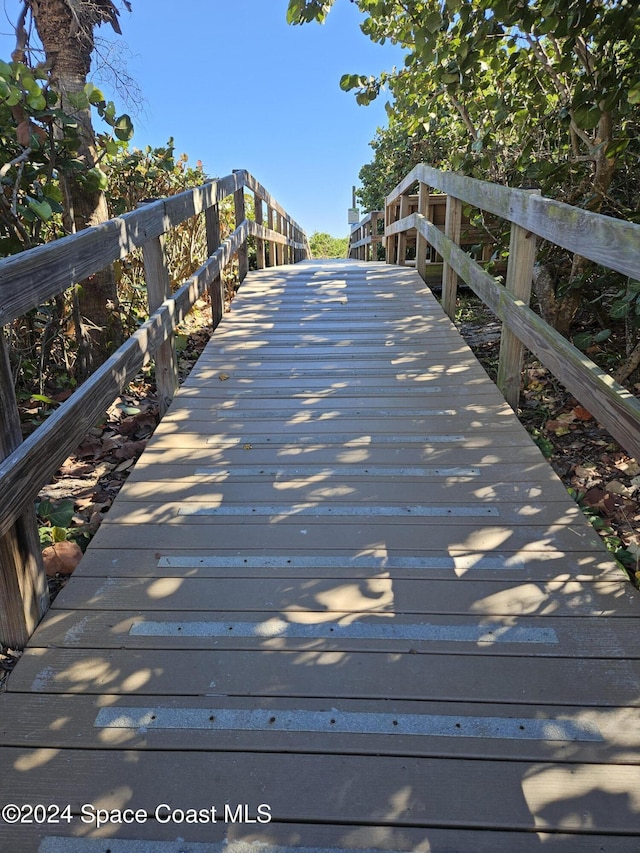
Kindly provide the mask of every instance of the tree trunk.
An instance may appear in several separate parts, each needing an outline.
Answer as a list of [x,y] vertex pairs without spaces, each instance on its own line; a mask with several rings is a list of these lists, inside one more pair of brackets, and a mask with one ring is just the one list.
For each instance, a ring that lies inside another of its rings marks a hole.
[[[90,109],[77,110],[69,103],[69,96],[82,91],[87,81],[94,44],[92,23],[84,27],[65,0],[30,0],[35,24],[52,71],[53,84],[61,96],[63,109],[77,119],[80,145],[77,156],[84,164],[83,174],[96,165],[95,135],[92,125]],[[117,287],[113,269],[109,267],[78,284],[77,302],[81,319],[77,368],[78,380],[83,380],[97,366],[105,360],[122,341],[122,327],[118,311]],[[61,179],[65,208],[65,228],[72,233],[105,221],[110,217],[104,192],[88,190],[73,174],[62,174]]]

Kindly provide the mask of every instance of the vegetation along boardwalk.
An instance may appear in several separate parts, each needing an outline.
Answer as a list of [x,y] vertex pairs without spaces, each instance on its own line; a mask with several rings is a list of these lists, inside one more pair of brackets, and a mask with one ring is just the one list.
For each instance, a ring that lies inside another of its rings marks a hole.
[[72,579],[37,629],[2,698],[0,786],[4,803],[43,805],[28,824],[4,824],[0,849],[49,853],[275,852],[344,850],[479,853],[631,853],[640,849],[640,667],[637,638],[638,598],[414,269],[374,263],[309,261],[250,273],[200,361],[176,398]]

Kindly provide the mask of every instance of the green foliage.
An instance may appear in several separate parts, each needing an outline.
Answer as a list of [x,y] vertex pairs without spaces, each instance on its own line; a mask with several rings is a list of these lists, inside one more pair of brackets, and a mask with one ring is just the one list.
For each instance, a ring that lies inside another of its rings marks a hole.
[[[78,156],[80,141],[78,120],[68,111],[62,108],[60,95],[52,88],[49,70],[41,65],[31,68],[21,62],[0,62],[0,256],[10,255],[58,236],[62,231],[63,196],[58,177],[62,173],[72,174],[90,190],[106,189],[106,175],[99,166],[86,170]],[[80,93],[69,96],[69,105],[77,110],[94,109],[119,139],[129,139],[134,129],[128,115],[116,115],[114,103],[106,102],[101,91],[89,82]],[[99,144],[104,148],[114,141],[111,132],[99,135]]]
[[36,512],[38,517],[40,541],[43,546],[65,541],[69,538],[69,531],[74,513],[74,503],[68,499],[53,504],[50,500],[43,500],[36,505]]
[[309,244],[313,258],[345,258],[347,254],[349,239],[348,237],[340,238],[333,237],[327,233],[323,232],[314,232],[309,239]]
[[[129,147],[123,143],[105,147],[102,165],[108,179],[106,194],[112,215],[120,215],[135,208],[144,201],[167,197],[201,185],[207,181],[201,162],[191,166],[185,153],[176,158],[173,140],[171,137],[165,146],[155,147],[148,146],[143,150]],[[182,223],[166,235],[166,249],[173,288],[181,285],[207,257],[206,237],[203,217],[199,216]],[[147,314],[146,285],[141,250],[136,250],[116,266],[120,302],[126,312],[126,325],[132,330]],[[224,240],[235,227],[233,200],[230,196],[220,203],[221,236]],[[228,286],[233,287],[232,272],[225,274]],[[250,216],[253,202],[247,199],[247,207]]]
[[[381,209],[384,198],[417,161],[515,187],[539,187],[544,195],[594,211],[640,222],[640,114],[640,6],[627,0],[438,0],[355,0],[364,17],[361,28],[374,42],[393,41],[405,50],[404,65],[375,77],[354,73],[343,74],[339,85],[354,92],[359,103],[368,103],[386,90],[391,96],[388,127],[376,131],[373,161],[361,168],[358,197],[365,210]],[[631,285],[549,244],[540,245],[539,260],[552,279],[542,309],[544,316],[566,334],[577,311],[596,310],[605,333],[609,324],[624,321],[628,353],[636,346],[640,315],[640,297]],[[292,0],[290,10],[298,22],[325,17],[334,2],[321,4]]]
[[[617,170],[634,171],[638,156],[638,115],[634,108],[640,100],[640,9],[628,0],[597,2],[586,0],[472,0],[356,0],[365,17],[360,28],[375,42],[393,41],[406,50],[404,66],[376,78],[350,73],[342,76],[341,87],[355,91],[359,102],[367,103],[388,87],[395,100],[389,111],[410,138],[437,140],[436,149],[443,148],[442,166],[517,186],[536,184],[546,193],[594,210],[610,205],[609,190]],[[292,0],[288,9],[297,21],[324,18],[333,4]],[[621,215],[627,206],[637,213],[637,201],[611,212]]]

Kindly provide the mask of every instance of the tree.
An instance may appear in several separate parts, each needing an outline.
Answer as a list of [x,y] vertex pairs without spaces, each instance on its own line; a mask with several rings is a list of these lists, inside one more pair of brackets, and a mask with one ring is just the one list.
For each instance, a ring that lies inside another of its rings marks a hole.
[[[18,47],[13,59],[24,59],[27,43],[26,13],[30,12],[45,53],[52,88],[59,93],[61,110],[74,118],[77,128],[77,150],[72,166],[61,171],[61,181],[64,203],[64,228],[69,234],[103,222],[110,218],[105,197],[106,178],[99,166],[90,105],[98,105],[120,139],[128,139],[133,132],[129,116],[115,117],[115,109],[104,102],[102,94],[88,83],[95,28],[108,21],[119,33],[118,11],[111,0],[25,0],[23,13],[17,29]],[[76,323],[79,340],[77,371],[79,378],[84,378],[121,343],[122,331],[118,310],[118,297],[114,271],[109,268],[80,283],[77,288]]]
[[[445,144],[447,153],[438,165],[514,186],[538,185],[545,194],[591,210],[640,221],[637,172],[640,89],[640,7],[627,0],[355,0],[365,18],[360,28],[376,42],[393,41],[406,49],[404,68],[374,77],[346,73],[340,82],[344,90],[355,90],[358,103],[369,103],[387,86],[396,100],[390,110],[397,125],[421,145],[425,137]],[[583,296],[597,297],[591,286],[599,279],[584,259],[574,255],[571,263],[556,256],[548,266],[550,286],[541,295],[547,317],[565,334]],[[290,0],[287,19],[293,24],[324,19],[336,0]],[[376,173],[383,172],[383,164],[377,162]]]
[[316,232],[311,235],[309,241],[311,252],[313,258],[345,258],[347,253],[349,238],[336,238],[325,232]]

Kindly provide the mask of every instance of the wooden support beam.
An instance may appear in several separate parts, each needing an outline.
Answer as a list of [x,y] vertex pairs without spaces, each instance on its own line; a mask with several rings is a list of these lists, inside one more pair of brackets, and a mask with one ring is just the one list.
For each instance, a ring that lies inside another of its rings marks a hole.
[[[443,265],[442,276],[442,305],[448,316],[453,319],[455,315],[457,296],[458,276],[454,268],[445,261]],[[462,216],[462,200],[447,195],[445,221],[445,235],[456,245],[460,244]]]
[[[405,265],[406,261],[406,255],[407,237],[406,230],[398,234],[396,247],[397,249],[396,263],[399,265]],[[409,215],[410,201],[408,193],[400,196],[399,219],[401,220]]]
[[[265,268],[265,244],[264,240],[260,238],[256,238],[256,259],[257,269],[261,270]],[[254,195],[255,217],[255,222],[259,225],[263,225],[263,201],[257,192]]]
[[[143,247],[143,258],[147,288],[149,315],[153,314],[171,294],[170,277],[166,252],[164,234],[149,240]],[[174,397],[179,385],[175,339],[173,333],[156,351],[154,358],[160,417],[164,415]]]
[[395,263],[396,249],[396,242],[397,238],[394,233],[387,234],[387,229],[397,220],[396,211],[398,206],[396,201],[389,202],[385,206],[385,243],[386,263],[391,264]]
[[[272,240],[268,242],[268,266],[272,267],[276,265],[275,248],[275,244]],[[274,210],[268,203],[267,208],[267,225],[270,231],[274,231]]]
[[[513,296],[527,306],[530,302],[533,272],[536,255],[536,236],[513,222],[511,228],[509,255],[506,279],[506,288]],[[503,324],[501,336],[497,384],[510,406],[517,411],[521,386],[521,377],[524,352],[524,346],[512,330]]]
[[[22,650],[48,607],[48,586],[42,560],[35,510],[31,503],[8,532],[0,538],[0,642],[13,649]],[[4,332],[0,329],[0,459],[5,459],[22,441],[19,417],[9,359],[8,347]]]
[[[239,228],[246,217],[246,210],[244,192],[244,185],[243,185],[234,192],[234,202],[235,220],[236,228]],[[237,253],[238,261],[238,275],[240,284],[245,278],[248,271],[248,254],[247,243],[243,242],[240,246]],[[243,170],[234,170],[235,174]]]
[[[416,238],[416,269],[423,280],[426,280],[426,258],[428,245],[424,235],[418,231]],[[429,186],[422,182],[419,183],[418,206],[418,212],[429,220],[429,200],[430,190]]]
[[[208,257],[212,256],[221,244],[220,220],[219,205],[217,204],[206,210],[205,215],[207,250]],[[209,287],[212,315],[212,323],[214,330],[224,315],[224,285],[222,279],[222,275],[218,274],[212,281]]]

